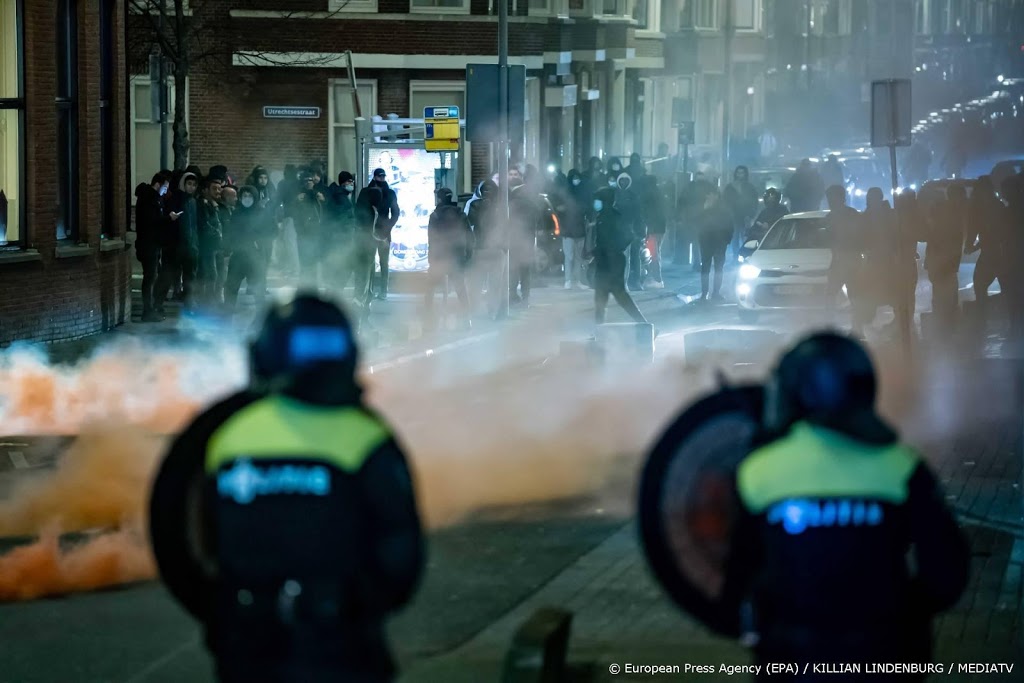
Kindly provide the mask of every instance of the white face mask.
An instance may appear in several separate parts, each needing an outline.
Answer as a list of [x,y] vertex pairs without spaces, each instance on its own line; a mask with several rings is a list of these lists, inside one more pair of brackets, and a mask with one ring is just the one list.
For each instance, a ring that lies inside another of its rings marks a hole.
[[594,210],[598,212],[602,211],[603,207],[603,201],[601,200],[594,200],[593,206]]
[[613,187],[613,188],[617,187],[617,181],[613,179],[612,179],[608,181],[608,183],[609,187]]
[[353,192],[354,188],[354,184],[344,184],[342,187],[345,192],[349,193]]
[[254,204],[254,200],[251,196],[247,196],[241,199],[241,203],[243,207],[248,208],[252,207]]
[[581,179],[577,178],[574,178],[572,181],[573,186],[579,186],[581,183]]

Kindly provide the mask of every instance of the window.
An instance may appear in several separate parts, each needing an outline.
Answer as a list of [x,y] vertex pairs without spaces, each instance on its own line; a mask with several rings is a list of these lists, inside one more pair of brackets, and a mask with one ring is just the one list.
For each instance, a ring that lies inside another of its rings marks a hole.
[[100,46],[100,99],[99,106],[101,143],[100,166],[101,198],[101,217],[100,234],[110,237],[114,236],[115,225],[113,192],[114,188],[114,128],[112,102],[114,96],[113,87],[115,72],[114,55],[115,57],[114,30],[114,0],[99,0],[100,28],[99,32]]
[[[154,174],[161,169],[161,152],[160,145],[161,133],[158,115],[153,115],[151,82],[149,76],[136,76],[131,79],[130,90],[131,136],[131,185],[128,190],[134,204],[134,188],[141,183],[148,184]],[[168,78],[167,86],[169,103],[166,148],[166,165],[169,169],[173,163],[173,134],[171,128],[175,112],[174,79]],[[186,108],[185,119],[188,123],[188,112]]]
[[682,0],[680,16],[680,25],[685,28],[706,29],[714,30],[719,27],[718,4],[716,0]]
[[[341,170],[347,170],[358,176],[362,162],[357,156],[357,150],[355,142],[355,110],[350,85],[347,79],[332,79],[329,83],[330,92],[329,99],[330,130],[328,164],[328,176],[334,178]],[[357,85],[362,116],[368,120],[377,114],[377,84],[375,80],[358,80]]]
[[378,4],[377,0],[330,0],[329,5],[329,10],[331,11],[376,13],[378,10]]
[[760,4],[759,0],[732,0],[734,4],[733,7],[733,15],[732,19],[734,28],[739,31],[760,31]]
[[17,248],[23,239],[24,211],[22,184],[24,164],[24,102],[22,88],[22,47],[20,18],[21,0],[0,0],[0,249]]
[[[424,108],[432,106],[458,106],[460,110],[460,117],[465,118],[465,81],[417,81],[410,81],[410,96],[409,100],[410,118],[422,118]],[[462,148],[459,152],[458,169],[458,184],[460,189],[464,191],[472,191],[473,180],[470,176],[472,168],[470,161],[471,145],[463,139]]]
[[57,142],[58,148],[56,173],[58,194],[58,216],[56,228],[57,239],[77,241],[79,237],[78,212],[78,174],[79,166],[78,143],[78,86],[77,5],[75,0],[59,0],[56,20],[57,116]]
[[527,77],[525,87],[526,100],[525,117],[525,136],[523,157],[526,162],[538,167],[540,166],[541,112],[542,89],[540,79],[533,77]]
[[661,31],[661,0],[634,0],[632,15],[642,29],[650,31]]
[[410,11],[416,13],[439,13],[468,14],[470,10],[469,4],[469,0],[411,0],[411,4]]

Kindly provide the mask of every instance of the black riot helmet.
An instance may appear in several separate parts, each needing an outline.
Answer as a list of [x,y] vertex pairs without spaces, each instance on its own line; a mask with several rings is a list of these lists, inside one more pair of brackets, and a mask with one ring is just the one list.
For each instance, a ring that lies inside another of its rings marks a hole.
[[875,409],[877,384],[875,371],[871,359],[862,345],[852,338],[834,333],[817,333],[802,340],[783,356],[766,386],[764,426],[769,434],[780,435],[800,420],[823,426],[864,442],[880,445],[894,443],[898,437],[894,430],[879,417]]
[[781,201],[781,194],[778,189],[771,187],[763,193],[763,199],[766,205],[778,205]]
[[304,402],[325,405],[336,405],[356,402],[362,394],[354,378],[358,359],[354,332],[346,316],[338,306],[312,293],[300,293],[290,302],[274,305],[268,312],[258,338],[251,344],[251,382],[254,390],[265,393],[281,393]]

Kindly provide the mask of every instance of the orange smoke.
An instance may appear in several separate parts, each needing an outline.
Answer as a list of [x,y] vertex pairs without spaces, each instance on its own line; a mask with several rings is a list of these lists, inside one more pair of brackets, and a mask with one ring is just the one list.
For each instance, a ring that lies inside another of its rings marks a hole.
[[121,531],[94,537],[71,549],[61,550],[56,530],[46,530],[36,543],[18,548],[0,557],[0,601],[32,600],[41,597],[93,590],[151,579],[157,574],[146,540],[136,531]]

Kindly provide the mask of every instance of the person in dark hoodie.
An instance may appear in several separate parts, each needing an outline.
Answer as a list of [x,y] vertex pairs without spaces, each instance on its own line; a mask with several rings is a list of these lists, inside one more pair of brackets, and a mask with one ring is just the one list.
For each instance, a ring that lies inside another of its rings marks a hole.
[[401,215],[396,192],[389,187],[387,180],[387,172],[382,168],[377,168],[373,172],[368,188],[375,188],[379,190],[380,197],[376,206],[379,217],[376,228],[378,240],[377,253],[380,263],[381,271],[379,280],[373,288],[374,295],[377,299],[386,300],[388,292],[389,276],[389,263],[391,251],[391,234]]
[[575,286],[581,289],[586,288],[582,281],[582,257],[586,233],[585,215],[590,208],[586,202],[586,189],[582,175],[577,169],[569,171],[567,187],[562,191],[554,195],[554,209],[558,217],[563,245],[564,263],[564,288],[568,290]]
[[170,292],[181,282],[186,312],[194,312],[195,294],[193,287],[199,256],[198,221],[198,208],[195,196],[198,186],[198,178],[194,173],[186,172],[180,176],[178,185],[171,202],[171,211],[179,216],[172,226],[176,225],[177,229],[169,231],[168,239],[162,250],[162,268],[158,277],[154,295],[154,310],[159,314],[163,314],[163,303]]
[[250,186],[244,186],[238,190],[239,203],[224,234],[224,249],[230,256],[224,294],[226,306],[230,309],[236,308],[238,293],[243,280],[247,282],[248,290],[253,293],[257,306],[261,308],[265,302],[266,276],[262,251],[271,245],[275,229],[272,212],[260,205],[258,188]]
[[309,286],[317,287],[321,254],[322,225],[326,196],[316,189],[315,173],[311,170],[306,168],[301,174],[302,185],[287,207],[287,214],[293,221],[297,242],[301,277]]
[[155,292],[162,247],[169,241],[172,224],[179,219],[181,214],[167,211],[164,201],[170,186],[170,171],[160,171],[152,179],[149,185],[143,183],[136,188],[135,227],[137,235],[135,245],[136,255],[143,269],[142,290],[142,322],[158,322],[164,318],[156,312]]
[[633,178],[627,172],[621,172],[616,180],[615,205],[624,228],[628,230],[633,236],[628,253],[628,266],[627,283],[630,291],[642,291],[645,269],[641,259],[641,254],[647,234],[643,203],[639,194],[634,188]]
[[647,174],[645,166],[639,153],[634,152],[630,157],[629,164],[625,170],[626,173],[630,175],[634,182],[639,184],[640,179]]
[[599,325],[605,322],[607,304],[609,296],[613,296],[620,305],[635,322],[642,323],[647,322],[626,290],[625,283],[626,252],[633,239],[632,231],[622,220],[621,215],[614,205],[616,200],[615,189],[604,188],[596,193],[592,205],[596,220],[593,229],[587,239],[586,258],[594,258],[595,274],[595,322]]
[[730,263],[736,265],[742,240],[749,228],[758,211],[758,199],[756,190],[749,180],[749,169],[745,166],[740,165],[735,168],[733,181],[724,189],[723,198],[733,216],[734,224],[733,236],[731,242],[732,253]]
[[263,166],[255,166],[247,180],[247,184],[257,190],[257,202],[263,209],[273,204],[275,196],[275,185],[271,182],[269,172]]
[[466,327],[471,327],[470,303],[465,274],[470,261],[472,234],[467,217],[459,208],[449,188],[439,188],[435,194],[436,207],[428,222],[429,267],[427,287],[425,292],[424,329],[427,333],[436,329],[437,323],[434,313],[434,300],[437,287],[451,286],[455,291],[460,305],[460,315]]
[[497,193],[499,187],[492,181],[488,180],[480,184],[480,198],[474,202],[468,215],[470,226],[473,232],[473,250],[471,285],[471,301],[487,290],[487,313],[493,318],[503,310],[507,297],[504,282],[506,261],[504,252],[507,247],[507,226],[498,219]]
[[606,165],[607,171],[606,176],[605,174],[606,185],[610,187],[616,188],[618,176],[624,172],[623,165],[618,157],[611,157]]
[[656,289],[664,288],[662,273],[661,248],[668,229],[668,209],[670,201],[668,185],[662,186],[657,175],[647,174],[640,179],[640,193],[643,203],[644,216],[648,234],[647,242],[651,252],[651,261],[649,269],[650,282],[649,286]]
[[354,271],[353,262],[353,253],[356,224],[354,194],[355,182],[353,174],[343,170],[338,176],[338,180],[329,187],[325,212],[327,218],[322,235],[322,253],[330,286],[340,292],[345,288]]

